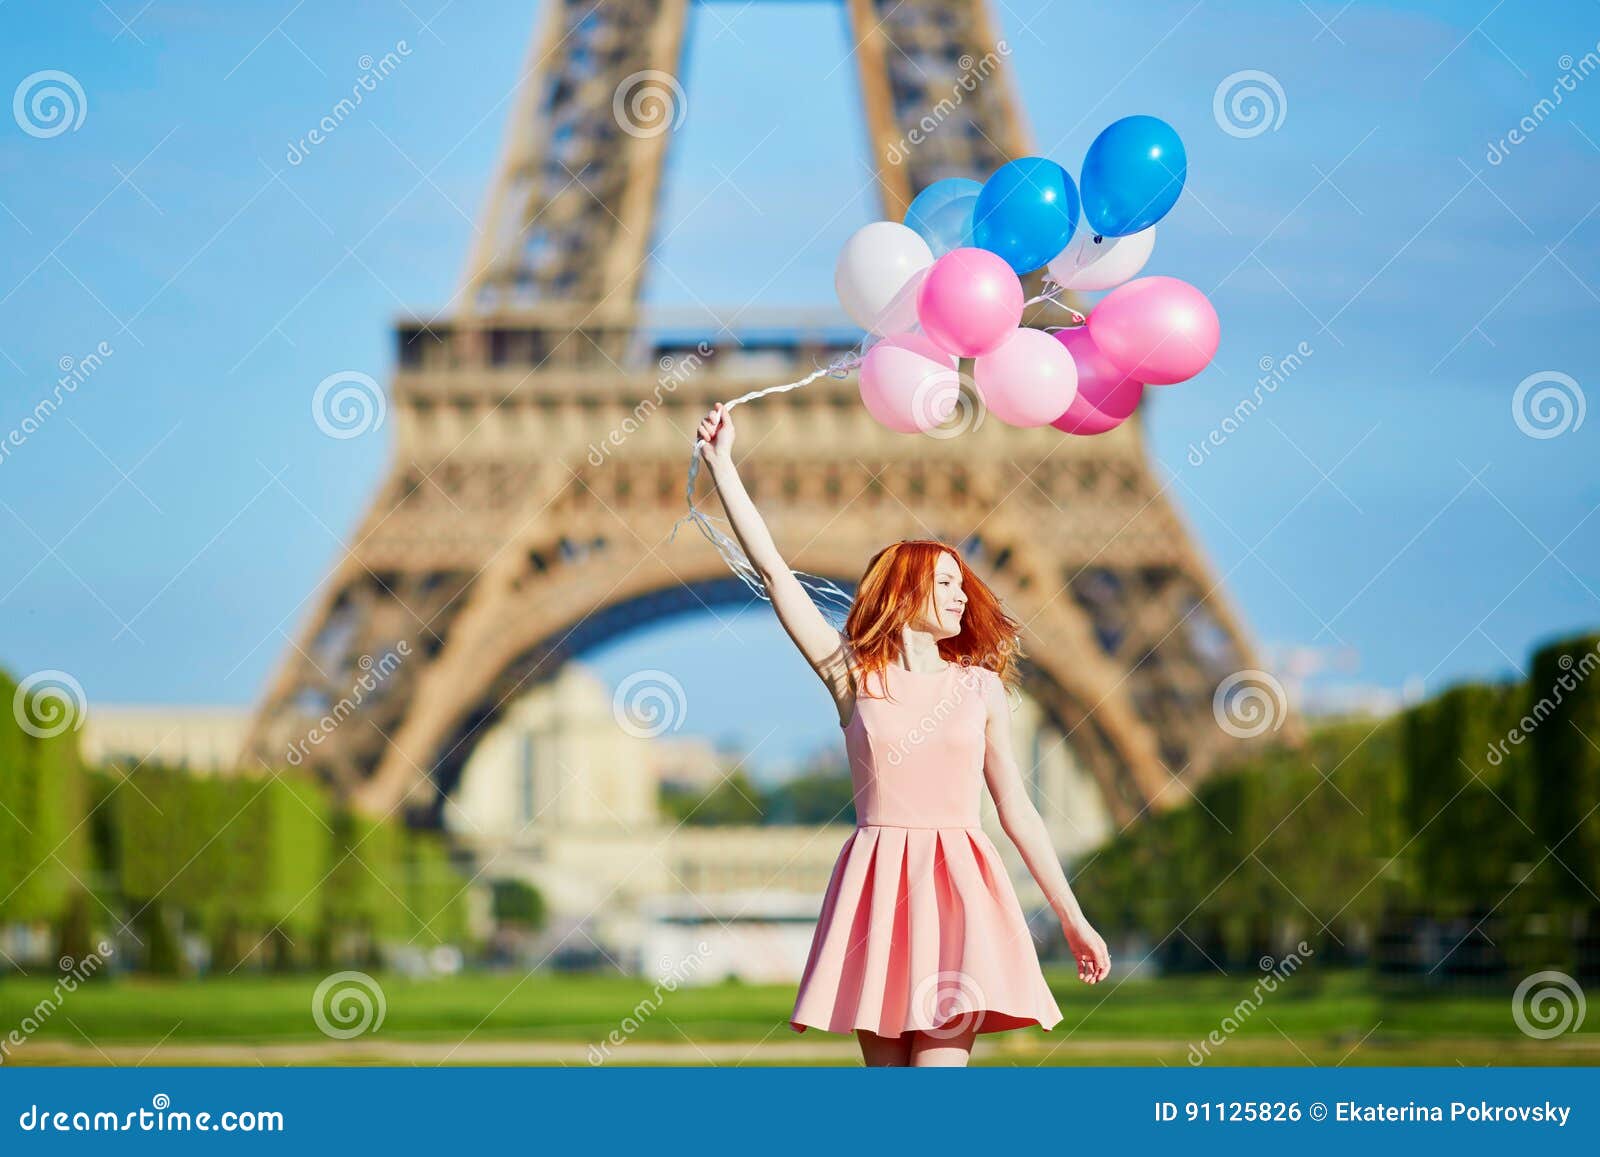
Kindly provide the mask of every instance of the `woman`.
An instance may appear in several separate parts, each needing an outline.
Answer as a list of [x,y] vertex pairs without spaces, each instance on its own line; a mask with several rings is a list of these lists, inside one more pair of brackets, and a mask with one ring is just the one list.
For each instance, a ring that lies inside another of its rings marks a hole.
[[1024,916],[998,853],[979,825],[980,786],[986,781],[1005,831],[1057,914],[1084,983],[1098,983],[1109,971],[1108,949],[1079,908],[1013,756],[1008,701],[1002,680],[1016,654],[1016,625],[952,547],[927,540],[891,544],[870,560],[842,633],[829,624],[779,553],[732,463],[733,424],[720,403],[698,426],[699,446],[735,535],[762,582],[784,628],[833,695],[850,760],[858,825],[835,865],[798,993],[790,1027],[856,1033],[867,1066],[963,1066],[978,1034],[1037,1024],[1049,1030],[1062,1016],[1042,976]]

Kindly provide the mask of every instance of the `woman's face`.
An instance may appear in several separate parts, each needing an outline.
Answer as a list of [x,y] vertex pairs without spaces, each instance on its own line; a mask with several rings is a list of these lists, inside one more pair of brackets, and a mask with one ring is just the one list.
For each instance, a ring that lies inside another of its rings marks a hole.
[[948,552],[940,552],[935,566],[934,583],[929,603],[924,612],[926,627],[937,639],[952,638],[960,633],[967,598],[963,590],[961,568]]

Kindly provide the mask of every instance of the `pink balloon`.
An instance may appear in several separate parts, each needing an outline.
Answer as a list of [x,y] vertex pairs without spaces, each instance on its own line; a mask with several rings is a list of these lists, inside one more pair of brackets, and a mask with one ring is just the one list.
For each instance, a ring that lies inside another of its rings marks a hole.
[[1053,336],[1073,357],[1078,372],[1078,392],[1069,408],[1050,424],[1067,433],[1086,435],[1103,433],[1117,426],[1132,414],[1141,400],[1144,385],[1114,365],[1096,345],[1086,325],[1054,332]]
[[1019,278],[1004,259],[987,250],[967,247],[954,249],[936,260],[926,274],[917,298],[917,313],[924,333],[947,352],[973,358],[991,352],[1016,330],[1022,318],[1024,295]]
[[1016,328],[997,348],[975,360],[974,367],[975,384],[989,412],[1003,422],[1014,426],[1031,427],[1048,425],[1070,407],[1077,393],[1077,367],[1065,347],[1046,332],[1031,328]]
[[869,413],[882,425],[901,433],[927,432],[949,420],[959,399],[960,383],[956,370],[957,360],[921,333],[908,332],[880,340],[869,349],[859,368],[859,386],[862,400]]
[[1112,363],[1140,381],[1151,384],[1171,384],[1189,379],[1203,370],[1214,356],[1221,336],[1216,312],[1203,293],[1180,279],[1162,276],[1138,278],[1112,291],[1092,309],[1087,324],[1097,346]]

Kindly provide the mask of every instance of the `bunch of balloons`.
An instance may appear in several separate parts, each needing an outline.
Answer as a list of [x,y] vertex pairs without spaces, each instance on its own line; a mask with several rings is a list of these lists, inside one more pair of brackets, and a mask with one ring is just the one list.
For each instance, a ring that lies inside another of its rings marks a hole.
[[[1177,133],[1161,119],[1136,115],[1112,123],[1092,142],[1077,182],[1058,164],[1043,157],[1024,157],[1001,166],[986,182],[953,177],[932,183],[913,200],[903,221],[867,224],[848,240],[837,261],[834,287],[850,318],[879,338],[859,364],[863,404],[880,423],[897,432],[926,432],[947,423],[959,400],[958,358],[973,357],[973,382],[988,411],[1007,424],[1025,427],[1051,425],[1071,434],[1092,435],[1114,428],[1136,410],[1146,384],[1171,384],[1191,378],[1208,365],[1219,343],[1219,318],[1203,293],[1178,278],[1137,276],[1152,254],[1156,224],[1173,208],[1186,180],[1186,153]],[[1055,291],[1112,291],[1094,305],[1084,324],[1051,332],[1020,325],[1026,301],[1019,276],[1043,268]]]

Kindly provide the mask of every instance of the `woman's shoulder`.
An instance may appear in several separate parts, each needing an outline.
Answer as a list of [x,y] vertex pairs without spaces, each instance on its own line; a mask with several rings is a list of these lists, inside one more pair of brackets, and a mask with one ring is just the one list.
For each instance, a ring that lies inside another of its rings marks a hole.
[[963,675],[972,685],[988,692],[1001,685],[1001,677],[997,672],[985,666],[969,663],[960,663],[960,667]]

